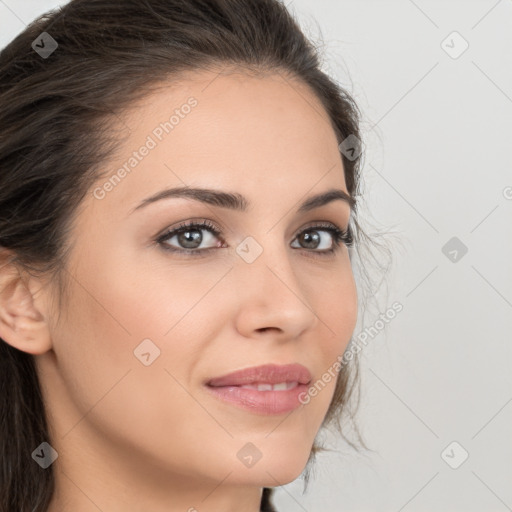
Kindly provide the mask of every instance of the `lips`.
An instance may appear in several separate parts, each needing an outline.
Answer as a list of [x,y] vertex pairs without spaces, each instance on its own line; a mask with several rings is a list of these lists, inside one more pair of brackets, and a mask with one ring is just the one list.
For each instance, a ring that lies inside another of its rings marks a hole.
[[232,386],[249,387],[260,391],[283,390],[289,389],[301,384],[308,384],[311,380],[311,374],[307,368],[302,365],[298,364],[279,365],[273,364],[268,364],[260,366],[254,367],[241,370],[222,376],[211,379],[207,382],[207,386],[216,387]]
[[229,374],[211,379],[205,383],[205,388],[208,393],[223,402],[236,407],[244,409],[254,414],[267,415],[272,415],[288,413],[303,405],[299,398],[307,391],[307,386],[311,381],[311,374],[307,368],[298,364],[280,365],[269,364],[233,372]]

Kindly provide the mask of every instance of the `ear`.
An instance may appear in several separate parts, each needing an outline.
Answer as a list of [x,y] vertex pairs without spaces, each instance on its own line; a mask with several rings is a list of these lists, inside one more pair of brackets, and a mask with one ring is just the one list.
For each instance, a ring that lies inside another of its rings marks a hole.
[[[31,289],[42,289],[41,284],[32,277],[23,278],[18,268],[11,260],[8,255],[3,254],[0,258],[0,338],[10,345],[21,351],[36,355],[45,353],[52,348],[50,330],[44,315],[36,306],[35,293]],[[43,300],[38,298],[37,303]]]

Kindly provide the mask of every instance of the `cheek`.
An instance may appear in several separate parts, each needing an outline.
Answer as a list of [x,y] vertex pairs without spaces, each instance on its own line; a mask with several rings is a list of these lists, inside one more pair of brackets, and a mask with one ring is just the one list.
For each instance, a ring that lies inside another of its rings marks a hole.
[[[202,345],[215,336],[214,327],[219,324],[218,313],[221,299],[214,287],[226,270],[218,269],[186,272],[178,267],[157,268],[112,252],[110,258],[82,261],[75,273],[75,283],[67,310],[66,322],[56,340],[57,348],[63,355],[64,371],[69,379],[86,379],[88,397],[83,397],[84,402],[90,403],[107,390],[130,369],[137,370],[146,369],[141,386],[151,387],[151,368],[158,368],[167,383],[172,380],[164,368],[168,370],[186,386],[190,371],[201,353]],[[154,382],[155,389],[162,389],[162,381]]]
[[343,353],[348,344],[356,326],[358,311],[358,299],[355,281],[348,261],[343,263],[342,269],[337,275],[333,275],[322,289],[321,292],[317,291],[315,295],[318,299],[316,310],[325,330],[324,343],[324,354],[331,363],[339,355]]
[[[87,276],[82,272],[77,278],[81,284],[74,287],[68,308],[66,320],[55,334],[56,351],[63,384],[69,396],[66,406],[64,432],[72,429],[67,441],[71,446],[87,433],[90,426],[112,445],[123,443],[142,453],[154,453],[155,449],[166,454],[172,453],[181,461],[186,459],[197,435],[207,438],[212,427],[204,411],[188,392],[191,371],[200,353],[201,340],[206,339],[204,334],[195,336],[198,329],[197,315],[203,315],[200,299],[205,293],[205,285],[190,286],[190,281],[180,289],[178,284],[155,283],[140,271],[127,280],[128,273],[114,273],[112,268],[110,273],[93,273]],[[194,433],[184,418],[184,411],[194,420]],[[143,349],[137,350],[144,340]],[[109,275],[108,281],[101,278]]]
[[333,398],[340,369],[339,363],[350,341],[356,325],[358,312],[357,288],[348,262],[341,272],[329,282],[321,294],[315,294],[318,298],[317,306],[315,310],[321,322],[321,331],[324,335],[319,338],[321,342],[318,349],[321,373],[315,375],[307,394],[303,397],[314,417],[323,419]]

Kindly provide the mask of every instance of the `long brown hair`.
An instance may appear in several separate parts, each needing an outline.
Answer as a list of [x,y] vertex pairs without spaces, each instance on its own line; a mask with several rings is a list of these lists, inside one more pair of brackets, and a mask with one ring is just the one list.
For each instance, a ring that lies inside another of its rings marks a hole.
[[[38,18],[0,52],[0,248],[3,264],[12,263],[21,270],[40,276],[49,276],[57,286],[59,305],[66,291],[65,263],[70,246],[69,233],[77,207],[100,175],[102,162],[111,155],[119,141],[111,128],[123,109],[146,94],[152,84],[176,78],[183,72],[227,66],[236,66],[259,72],[278,72],[306,83],[324,105],[340,145],[348,136],[360,141],[358,108],[349,94],[321,70],[321,60],[314,45],[305,37],[296,21],[279,0],[73,0],[66,5]],[[45,512],[52,498],[55,484],[51,466],[44,471],[32,458],[32,453],[41,443],[50,439],[46,413],[32,354],[17,350],[0,338],[0,512]],[[358,365],[356,357],[352,363],[343,365],[338,374],[335,393],[323,425],[337,424],[357,382]],[[360,156],[340,151],[348,191],[355,199],[358,195]],[[266,487],[262,502],[263,510],[273,510],[270,503],[271,489]],[[308,463],[323,449],[315,440]],[[52,53],[51,39],[41,33],[47,33],[58,45]],[[35,50],[46,46],[47,54]],[[357,229],[355,208],[352,221]],[[352,229],[357,244],[358,230]]]

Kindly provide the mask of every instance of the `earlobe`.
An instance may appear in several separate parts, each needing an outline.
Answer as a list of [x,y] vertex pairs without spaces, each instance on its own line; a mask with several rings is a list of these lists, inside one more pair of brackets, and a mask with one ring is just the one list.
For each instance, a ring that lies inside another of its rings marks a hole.
[[22,278],[18,269],[13,264],[6,264],[0,267],[0,338],[13,347],[21,351],[36,355],[45,353],[52,348],[49,326],[43,314],[37,308],[29,288]]

